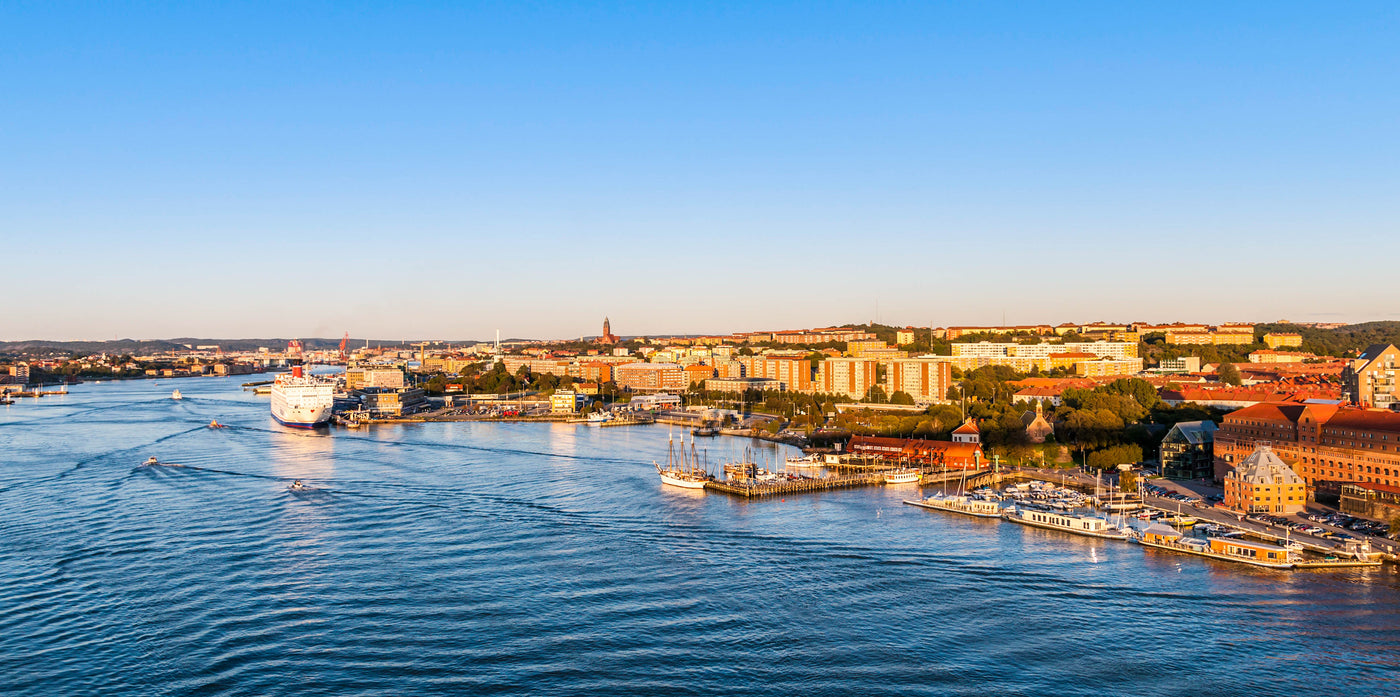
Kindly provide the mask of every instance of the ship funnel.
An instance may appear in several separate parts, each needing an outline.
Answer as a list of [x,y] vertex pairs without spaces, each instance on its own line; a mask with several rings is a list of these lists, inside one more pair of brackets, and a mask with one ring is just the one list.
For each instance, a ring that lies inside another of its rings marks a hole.
[[292,370],[293,377],[299,378],[303,377],[303,370],[302,366],[294,366]]

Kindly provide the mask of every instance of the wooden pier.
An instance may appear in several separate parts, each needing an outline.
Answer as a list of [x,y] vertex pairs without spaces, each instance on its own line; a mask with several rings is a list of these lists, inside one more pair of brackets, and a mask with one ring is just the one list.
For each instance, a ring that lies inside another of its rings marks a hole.
[[[778,496],[885,484],[885,475],[890,469],[879,472],[867,472],[791,480],[765,481],[745,479],[712,480],[705,485],[705,490],[748,498]],[[935,471],[925,472],[919,486],[927,486],[962,481],[964,474],[960,471]],[[968,474],[966,485],[970,488],[988,483],[995,474],[989,470]]]

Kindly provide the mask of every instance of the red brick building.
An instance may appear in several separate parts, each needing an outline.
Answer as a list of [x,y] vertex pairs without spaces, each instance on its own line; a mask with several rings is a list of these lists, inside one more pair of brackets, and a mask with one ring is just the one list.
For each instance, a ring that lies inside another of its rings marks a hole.
[[880,456],[889,459],[903,459],[927,467],[940,467],[968,469],[980,469],[986,458],[979,444],[866,436],[854,436],[848,445],[848,451],[854,454]]
[[1312,488],[1318,481],[1341,482],[1364,482],[1400,487],[1400,413],[1342,407],[1333,404],[1265,403],[1240,409],[1226,416],[1215,436],[1215,478],[1219,480],[1251,454],[1257,444],[1266,443]]

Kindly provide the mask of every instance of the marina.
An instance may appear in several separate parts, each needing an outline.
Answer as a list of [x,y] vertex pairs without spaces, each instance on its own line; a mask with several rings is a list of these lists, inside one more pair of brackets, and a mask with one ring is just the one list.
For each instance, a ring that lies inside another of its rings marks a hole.
[[[1017,660],[1031,671],[1055,670],[1058,653],[1030,654],[997,646],[1059,645],[1067,622],[1101,627],[1097,652],[1106,663],[1096,695],[1124,663],[1176,650],[1206,632],[1242,647],[1215,660],[1233,670],[1272,672],[1277,652],[1260,648],[1250,620],[1267,603],[1300,629],[1297,649],[1380,661],[1400,635],[1400,586],[1391,567],[1305,567],[1276,571],[907,505],[917,495],[1008,495],[1051,503],[1071,497],[1013,476],[994,484],[990,473],[927,474],[923,485],[882,486],[874,471],[809,469],[867,482],[757,482],[722,496],[717,482],[695,491],[661,483],[653,463],[665,454],[668,428],[596,429],[585,424],[484,422],[386,424],[354,430],[292,430],[271,420],[267,400],[240,389],[236,378],[202,378],[181,384],[185,401],[170,401],[170,388],[141,381],[78,386],[65,399],[1,413],[13,443],[11,485],[0,492],[0,519],[8,533],[0,558],[11,570],[60,563],[74,585],[118,589],[110,598],[75,592],[56,603],[10,604],[0,648],[16,654],[63,617],[88,633],[120,627],[157,637],[201,675],[236,652],[254,674],[292,662],[308,684],[379,678],[360,664],[338,667],[299,658],[308,641],[302,614],[250,613],[249,607],[313,607],[344,635],[340,651],[381,636],[386,648],[416,642],[414,661],[446,670],[461,664],[463,633],[475,637],[473,658],[510,661],[512,644],[542,637],[566,647],[585,631],[616,632],[622,647],[636,649],[634,669],[666,676],[678,621],[710,632],[686,660],[705,669],[788,676],[835,654],[848,655],[866,670],[906,671],[909,657],[937,666],[950,647],[997,637],[1000,643],[955,659],[977,670],[1001,670]],[[109,693],[141,693],[158,687],[140,677],[148,656],[135,645],[92,645],[59,637],[49,644],[45,685],[19,694],[84,693],[92,675],[112,675]],[[265,654],[215,647],[197,618],[238,624],[264,638]],[[782,637],[791,667],[738,648],[758,625]],[[9,575],[9,598],[46,591],[42,574]],[[1385,641],[1357,648],[1343,640],[1357,620]],[[1365,674],[1332,668],[1332,680],[1377,686]],[[791,450],[784,448],[733,461],[768,459],[779,471]],[[168,555],[193,537],[208,541],[196,555]],[[280,695],[282,683],[257,682],[249,690]],[[1212,588],[1231,602],[1202,602],[1200,587]],[[916,693],[924,675],[912,671],[902,687]],[[132,619],[112,603],[152,609]],[[1304,689],[1303,682],[1268,682],[1277,691]],[[688,677],[663,683],[682,693],[695,679]],[[140,465],[152,455],[185,467]],[[375,617],[351,610],[373,597]],[[80,448],[95,437],[111,443],[95,451]],[[918,637],[896,658],[888,646]],[[873,631],[871,646],[844,637]],[[504,602],[501,588],[530,590]],[[430,598],[405,587],[445,589]],[[587,655],[569,665],[593,670]],[[624,693],[638,684],[607,683]]]

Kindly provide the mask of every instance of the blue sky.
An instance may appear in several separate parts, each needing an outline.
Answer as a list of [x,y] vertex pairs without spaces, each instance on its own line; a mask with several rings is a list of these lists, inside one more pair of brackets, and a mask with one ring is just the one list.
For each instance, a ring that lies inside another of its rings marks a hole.
[[870,321],[925,325],[1119,320],[1400,320],[1395,268],[1400,242],[1400,6],[1392,3],[585,3],[6,4],[0,5],[0,229],[7,267],[0,339],[274,335],[474,338],[595,334],[605,314],[620,333],[723,332]]

